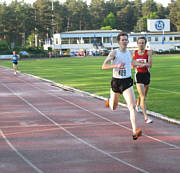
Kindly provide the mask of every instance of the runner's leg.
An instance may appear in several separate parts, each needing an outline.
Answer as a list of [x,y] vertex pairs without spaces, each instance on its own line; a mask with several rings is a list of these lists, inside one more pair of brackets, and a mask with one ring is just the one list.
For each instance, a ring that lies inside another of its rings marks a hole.
[[109,104],[109,108],[110,106],[111,110],[115,110],[117,107],[119,99],[120,93],[115,93],[112,89],[111,87],[110,91],[110,95]]
[[140,105],[145,119],[145,121],[148,117],[146,113],[146,109],[145,98],[146,98],[145,93],[144,84],[137,83],[136,85],[138,93],[139,93],[140,99]]
[[147,97],[147,94],[149,89],[149,85],[145,85],[144,87],[145,93],[145,97]]
[[136,115],[135,106],[135,97],[134,93],[133,86],[127,89],[123,92],[123,95],[126,101],[128,108],[130,112],[130,120],[132,125],[133,133],[136,133],[136,126],[135,113]]

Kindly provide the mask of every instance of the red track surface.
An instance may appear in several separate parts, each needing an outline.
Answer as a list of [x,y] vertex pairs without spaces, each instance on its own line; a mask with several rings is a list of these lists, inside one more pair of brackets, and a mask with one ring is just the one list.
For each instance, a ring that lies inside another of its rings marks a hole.
[[135,141],[132,140],[131,127],[129,119],[129,113],[126,108],[120,107],[115,111],[111,111],[105,107],[104,101],[80,94],[70,92],[54,87],[49,83],[21,73],[15,76],[11,70],[0,67],[0,167],[0,173],[137,173],[141,172],[146,173],[180,173],[180,126],[171,124],[161,120],[155,119],[153,124],[145,124],[142,115],[138,114],[136,118],[139,127],[142,127],[144,135]]

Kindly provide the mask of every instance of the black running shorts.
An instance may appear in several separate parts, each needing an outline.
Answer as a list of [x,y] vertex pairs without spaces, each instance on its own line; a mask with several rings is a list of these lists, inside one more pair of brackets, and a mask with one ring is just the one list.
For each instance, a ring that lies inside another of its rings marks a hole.
[[118,93],[122,94],[123,92],[124,91],[132,86],[133,86],[133,80],[130,76],[129,78],[122,79],[116,78],[112,78],[111,82],[111,86],[112,90],[116,93]]
[[135,82],[138,83],[146,85],[149,85],[150,83],[150,73],[148,72],[143,73],[137,72],[135,75]]
[[13,64],[17,65],[18,64],[17,60],[16,62],[13,62]]

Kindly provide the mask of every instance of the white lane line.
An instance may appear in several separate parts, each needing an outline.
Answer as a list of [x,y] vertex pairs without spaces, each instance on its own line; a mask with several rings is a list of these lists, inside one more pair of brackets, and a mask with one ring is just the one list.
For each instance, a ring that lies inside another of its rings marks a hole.
[[[146,149],[146,151],[152,152],[161,151],[174,150],[180,150],[180,148],[176,148],[172,147],[174,148],[168,147],[170,148],[156,148]],[[123,150],[125,151],[115,152],[110,152],[110,154],[117,154],[130,153],[135,151],[132,150]]]
[[135,169],[143,173],[149,173],[149,172],[145,170],[135,166],[127,162],[122,160],[117,157],[116,157],[105,151],[96,147],[97,146],[92,145],[84,140],[75,135],[63,127],[52,119],[46,115],[33,105],[25,99],[19,95],[17,94],[11,89],[6,85],[3,83],[1,84],[5,87],[15,95],[25,102],[27,104],[32,108],[35,110],[44,117],[54,124],[58,127],[63,130],[68,134],[77,140],[78,140],[83,143],[85,144],[96,151],[97,151],[117,161],[125,165]]
[[[52,85],[50,86],[58,87],[59,89],[63,89],[74,92],[75,93],[81,94],[84,95],[93,97],[97,99],[103,100],[107,100],[108,99],[102,96],[100,96],[84,91],[68,86],[58,83],[56,83],[52,81],[47,79],[41,78],[40,77],[28,74],[25,75],[30,76],[37,79],[42,80],[45,82],[47,82]],[[147,113],[152,116],[169,122],[172,123],[180,125],[180,120],[175,119],[171,118],[168,117],[159,113],[154,112],[147,110]],[[123,103],[119,102],[118,105],[122,106],[127,108],[127,105]],[[167,91],[172,92],[168,90],[163,90],[165,92]],[[158,88],[154,88],[150,87],[153,89],[157,89]]]
[[[32,134],[37,132],[41,132],[54,131],[59,130],[59,128],[57,127],[55,128],[48,129],[38,130],[33,130],[25,132],[16,132],[14,133],[10,132],[12,133],[7,133],[6,136],[10,136],[22,134]],[[54,126],[54,125],[53,124],[53,126]]]
[[[35,86],[30,83],[27,83],[30,85],[35,88],[36,88],[41,91],[46,93],[47,94],[55,97],[74,106],[79,108],[80,109],[90,113],[91,114],[92,114],[100,118],[109,122],[111,122],[111,123],[124,128],[130,131],[132,131],[132,129],[125,126],[113,121],[98,114],[94,112],[88,110],[88,109],[81,107],[81,106],[74,103],[70,101],[59,96],[59,97],[56,95],[52,94],[47,91],[42,90],[44,91],[42,91],[39,87]],[[161,140],[151,136],[144,134],[142,135],[145,136],[148,138],[152,139],[156,141],[167,145],[175,148],[179,148],[179,146],[174,145]],[[31,76],[39,79],[42,79],[40,78],[35,76]],[[24,81],[25,80],[19,79],[20,80]],[[47,81],[49,81],[48,79]]]
[[[57,95],[51,95],[58,98],[62,100],[63,100],[63,101],[75,106],[76,107],[77,107],[85,111],[98,117],[104,120],[111,122],[111,123],[124,128],[130,131],[132,131],[132,129],[120,124],[113,121],[98,114],[94,112],[80,106],[68,100],[61,97],[55,96]],[[159,139],[152,137],[148,135],[143,134],[143,136],[145,136],[159,142],[175,148],[179,148],[179,146],[174,145],[163,141]]]
[[[38,132],[54,131],[59,130],[59,127],[54,128],[54,124],[49,127],[52,127],[48,129],[38,130],[25,131],[21,132],[14,132],[6,133],[6,136],[10,136],[22,134],[32,134]],[[79,128],[78,129],[86,127],[86,128],[91,127],[108,126],[113,124],[111,123],[112,124],[106,123],[103,124],[99,123],[101,124],[96,123],[98,124],[95,123],[90,125],[85,123],[84,125],[77,125],[67,126],[62,124],[58,124],[60,125],[67,129],[75,129]],[[35,126],[21,126],[23,127],[17,126],[6,126],[6,128],[13,128],[11,127],[22,128],[31,128]],[[43,127],[43,126],[42,125],[38,125],[38,127]],[[1,127],[2,130],[5,129],[3,126],[3,128]],[[44,126],[44,127],[48,127],[49,126]]]
[[[65,126],[65,128],[72,128],[88,126],[102,126],[111,125],[113,124],[109,122],[101,123],[97,123],[91,122],[93,123],[86,122],[82,123],[78,123],[74,122],[76,123],[60,123],[61,126]],[[17,125],[3,126],[1,126],[1,129],[18,128],[30,128],[34,127],[32,128],[43,127],[51,127],[55,126],[51,124],[52,125],[48,124],[31,124],[23,125],[19,124],[22,126]],[[3,122],[18,122],[16,121],[0,121]]]
[[0,133],[3,138],[12,150],[21,158],[31,167],[38,173],[43,173],[43,171],[38,168],[29,160],[20,153],[11,143],[7,138],[1,129],[0,128]]

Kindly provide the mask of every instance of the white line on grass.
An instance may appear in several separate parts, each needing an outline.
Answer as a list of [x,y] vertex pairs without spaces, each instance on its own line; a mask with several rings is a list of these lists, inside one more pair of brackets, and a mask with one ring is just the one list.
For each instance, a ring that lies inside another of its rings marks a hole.
[[150,87],[150,89],[156,90],[160,91],[167,92],[175,94],[180,94],[180,92],[173,91],[162,89],[161,89]]

